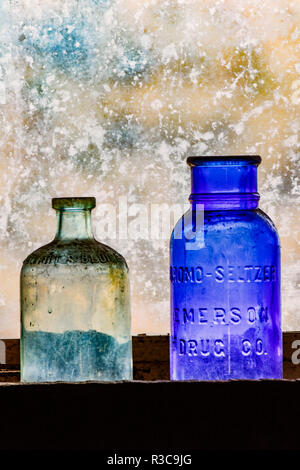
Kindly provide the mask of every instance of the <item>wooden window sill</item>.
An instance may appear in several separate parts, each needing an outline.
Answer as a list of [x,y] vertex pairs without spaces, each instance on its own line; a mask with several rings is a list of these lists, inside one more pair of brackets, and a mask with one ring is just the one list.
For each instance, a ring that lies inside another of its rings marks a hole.
[[[138,335],[133,337],[133,376],[134,380],[150,381],[165,380],[169,380],[169,339],[168,335],[158,336]],[[0,364],[0,382],[19,382],[20,378],[19,365],[19,340],[12,340],[3,340],[6,346],[6,364]],[[292,360],[292,356],[296,351],[294,342],[298,340],[300,344],[300,332],[285,332],[283,335],[283,378],[289,380],[300,379],[300,364],[294,364]],[[298,355],[300,361],[300,351]],[[300,346],[296,347],[300,350]]]

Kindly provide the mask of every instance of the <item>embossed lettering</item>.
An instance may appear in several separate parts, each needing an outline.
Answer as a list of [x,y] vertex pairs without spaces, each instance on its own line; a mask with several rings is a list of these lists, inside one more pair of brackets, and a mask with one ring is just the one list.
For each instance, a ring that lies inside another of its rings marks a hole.
[[257,310],[253,307],[249,307],[247,310],[247,319],[248,323],[254,323],[254,322],[259,320],[261,323],[266,322],[264,323],[268,322],[269,318],[268,313],[268,307],[260,306],[257,309]]
[[193,308],[189,309],[183,308],[183,321],[184,323],[191,322],[189,323],[194,323],[194,310]]
[[188,349],[189,347],[188,354],[190,356],[195,356],[197,355],[197,351],[196,346],[197,348],[197,341],[195,340],[188,340]]
[[222,325],[227,326],[228,324],[237,325],[244,321],[250,324],[254,324],[255,322],[266,323],[270,322],[269,307],[264,305],[253,307],[251,306],[243,310],[237,306],[228,308],[228,310],[220,306],[214,308],[191,306],[188,305],[182,308],[178,307],[174,307],[174,318],[175,322],[180,322],[183,324],[203,324]]
[[264,281],[270,281],[271,279],[271,275],[270,266],[264,266]]
[[275,281],[276,279],[276,271],[275,266],[271,266],[271,281]]
[[213,279],[218,283],[228,282],[230,283],[271,282],[276,281],[276,268],[272,265],[258,266],[260,265],[252,266],[254,265],[236,266],[230,265],[226,267],[220,265],[214,268],[208,267],[206,272],[204,267],[199,266],[195,267],[181,266],[175,267],[177,266],[170,267],[170,278],[172,283],[201,283],[206,279],[208,280]]
[[246,274],[246,282],[251,282],[251,276],[253,268],[253,266],[252,265],[248,265],[244,267]]
[[261,322],[267,322],[268,320],[268,307],[260,307],[258,312],[258,316]]
[[123,261],[123,258],[112,253],[111,254],[105,253],[107,254],[100,253],[99,255],[97,252],[92,254],[82,254],[78,256],[66,253],[58,255],[54,252],[45,255],[37,256],[31,256],[24,261],[24,264],[28,264],[32,265],[35,264],[58,264],[56,263],[65,264],[73,264],[78,263],[91,264],[95,264],[112,262],[116,262]]
[[263,343],[261,339],[257,339],[256,342],[256,347],[255,351],[257,355],[262,355],[264,352],[263,347]]
[[186,345],[185,340],[181,339],[180,339],[179,344],[179,354],[182,355],[186,354]]
[[[268,354],[264,351],[263,342],[260,338],[257,338],[254,345],[253,350],[254,353],[259,356],[263,354]],[[244,356],[248,356],[251,354],[252,346],[251,342],[247,339],[244,339],[242,343],[242,353]]]
[[107,259],[105,255],[101,254],[102,255],[98,255],[98,258],[101,263],[107,263],[108,260]]
[[243,268],[242,269],[239,265],[238,267],[238,271],[239,273],[238,277],[237,282],[245,282],[245,281],[244,277],[241,276],[241,272]]
[[226,322],[225,317],[226,313],[225,309],[221,308],[214,308],[214,323],[221,323],[225,324]]
[[254,323],[256,319],[256,312],[255,308],[251,307],[249,307],[247,311],[248,317],[248,322],[250,323]]
[[185,282],[189,282],[194,283],[195,280],[194,275],[194,269],[193,267],[189,269],[190,268],[185,267],[184,270],[184,280]]
[[179,343],[179,355],[197,356],[208,357],[212,353],[216,358],[221,358],[225,357],[225,346],[223,340],[217,338],[214,342],[208,339],[199,339],[198,341],[194,339],[189,339],[185,340],[180,338]]
[[203,269],[201,267],[197,267],[196,270],[196,282],[200,283],[201,281],[202,283],[203,277]]
[[207,308],[199,308],[199,323],[207,323],[207,321],[208,321],[206,317],[207,313]]
[[200,353],[205,357],[210,355],[209,346],[209,340],[207,339],[201,339],[200,342]]
[[225,357],[224,346],[224,342],[221,340],[216,340],[215,343],[215,355],[218,357]]
[[240,323],[241,319],[240,309],[238,308],[231,308],[230,313],[231,311],[231,322],[234,323]]
[[255,275],[254,282],[262,282],[262,267],[260,266],[255,266]]
[[251,352],[251,344],[249,340],[243,340],[242,345],[242,354],[245,356],[249,356]]
[[220,266],[218,266],[215,271],[216,278],[215,276],[215,278],[217,282],[223,282],[224,280],[224,267]]
[[170,278],[171,282],[186,283],[201,283],[203,279],[203,269],[200,267],[184,267],[181,266],[177,267],[170,267]]
[[[178,352],[180,356],[186,355],[191,357],[200,356],[204,358],[208,357],[212,354],[217,358],[226,358],[226,349],[224,341],[221,339],[215,339],[201,338],[199,339],[179,339],[178,346]],[[251,355],[251,353],[260,356],[267,353],[264,349],[262,338],[258,338],[252,342],[248,339],[243,339],[241,346],[241,352],[243,356],[247,357]],[[176,345],[176,338],[174,343]]]

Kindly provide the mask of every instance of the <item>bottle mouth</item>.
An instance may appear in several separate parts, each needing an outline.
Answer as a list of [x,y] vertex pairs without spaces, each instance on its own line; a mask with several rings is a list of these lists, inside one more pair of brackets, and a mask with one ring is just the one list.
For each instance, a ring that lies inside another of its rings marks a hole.
[[82,210],[93,209],[96,205],[96,201],[95,197],[64,197],[62,198],[53,198],[52,201],[52,205],[53,209],[60,210]]
[[257,192],[257,167],[261,161],[261,157],[257,155],[237,155],[229,156],[192,156],[187,159],[187,163],[191,168],[192,185],[190,199],[192,203],[204,204],[205,208],[213,210],[220,208],[229,209],[254,209],[258,207],[259,196]]
[[192,167],[199,166],[229,166],[233,165],[234,166],[249,165],[254,165],[258,166],[261,162],[261,157],[258,155],[230,155],[208,156],[191,156],[187,158],[187,164]]

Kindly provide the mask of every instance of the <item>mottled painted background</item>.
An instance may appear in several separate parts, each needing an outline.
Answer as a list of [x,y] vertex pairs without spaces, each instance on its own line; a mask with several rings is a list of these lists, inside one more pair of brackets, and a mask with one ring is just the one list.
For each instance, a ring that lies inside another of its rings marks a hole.
[[[299,200],[300,196],[299,176],[300,44],[300,2],[296,0],[147,0],[2,0],[0,6],[0,173],[1,190],[0,233],[0,337],[19,337],[19,273],[22,260],[34,249],[52,239],[55,229],[55,216],[51,206],[51,196],[96,195],[98,203],[118,203],[119,196],[128,196],[128,204],[145,202],[164,203],[186,202],[189,193],[189,172],[184,161],[189,154],[213,154],[258,153],[263,157],[259,178],[261,206],[275,221],[281,235],[283,272],[283,326],[285,330],[300,330]],[[127,258],[131,272],[133,333],[165,333],[169,330],[168,241],[106,240]],[[96,234],[101,230],[101,217],[95,210],[94,225]]]

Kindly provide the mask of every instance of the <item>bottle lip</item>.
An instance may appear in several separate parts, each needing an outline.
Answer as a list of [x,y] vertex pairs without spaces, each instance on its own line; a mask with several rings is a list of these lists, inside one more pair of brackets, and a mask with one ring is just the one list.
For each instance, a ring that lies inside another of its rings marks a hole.
[[52,198],[52,207],[57,210],[64,209],[93,209],[96,205],[96,201],[95,197],[63,197],[61,198]]
[[215,166],[225,164],[225,166],[234,165],[246,165],[250,164],[258,166],[261,162],[261,157],[258,155],[220,155],[210,156],[204,155],[206,156],[191,156],[187,158],[187,164],[192,167],[199,166]]

